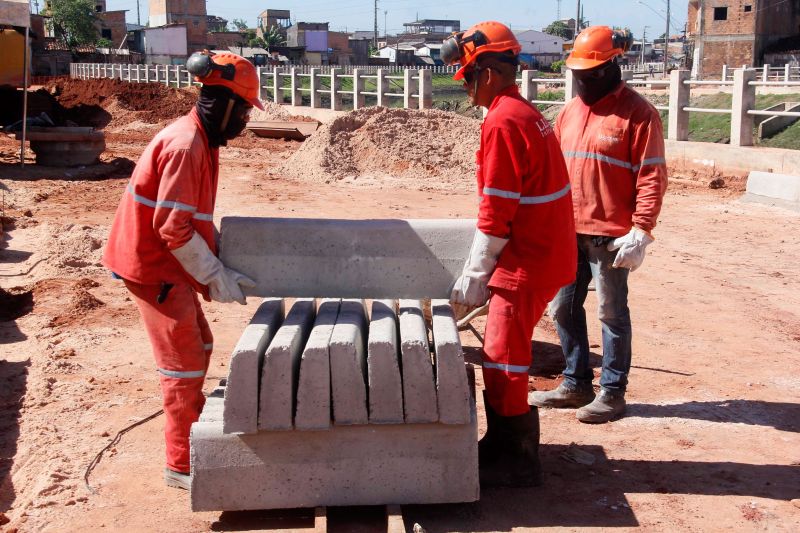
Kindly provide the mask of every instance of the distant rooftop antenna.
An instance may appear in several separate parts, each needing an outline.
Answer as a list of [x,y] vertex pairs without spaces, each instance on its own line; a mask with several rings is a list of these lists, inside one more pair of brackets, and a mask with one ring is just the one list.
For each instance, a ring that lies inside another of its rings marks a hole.
[[557,15],[556,20],[561,20],[561,1],[563,0],[556,0],[557,2]]

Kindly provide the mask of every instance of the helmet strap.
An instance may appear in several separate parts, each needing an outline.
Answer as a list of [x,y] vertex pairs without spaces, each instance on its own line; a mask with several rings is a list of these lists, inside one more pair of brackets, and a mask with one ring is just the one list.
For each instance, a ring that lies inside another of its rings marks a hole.
[[220,132],[224,132],[228,125],[233,108],[236,102],[235,97],[230,97],[228,102],[223,118],[220,124]]

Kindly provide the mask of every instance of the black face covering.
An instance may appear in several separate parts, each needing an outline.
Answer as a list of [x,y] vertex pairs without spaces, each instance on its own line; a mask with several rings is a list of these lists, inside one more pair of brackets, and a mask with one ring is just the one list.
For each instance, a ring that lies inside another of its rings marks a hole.
[[588,70],[582,71],[578,70],[572,71],[576,82],[576,90],[578,95],[586,105],[592,105],[613,91],[618,86],[621,81],[621,69],[617,63],[613,61]]
[[[200,94],[196,104],[196,108],[208,138],[210,146],[214,147],[225,146],[227,142],[240,134],[246,126],[248,112],[251,106],[226,87],[213,85],[206,85],[200,88]],[[227,110],[232,99],[234,103],[229,114]]]

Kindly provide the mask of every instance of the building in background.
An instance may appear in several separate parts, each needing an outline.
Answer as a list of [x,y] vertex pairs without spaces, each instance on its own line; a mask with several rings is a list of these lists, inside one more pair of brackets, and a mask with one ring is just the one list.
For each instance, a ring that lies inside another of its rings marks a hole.
[[287,29],[287,47],[305,47],[305,60],[308,64],[317,65],[329,64],[328,23],[298,22]]
[[207,48],[208,21],[205,0],[149,0],[149,24],[151,28],[176,24],[184,24],[186,29],[187,45],[189,53]]
[[514,33],[522,48],[520,54],[520,62],[529,68],[548,68],[554,62],[562,59],[563,55],[563,51],[566,40],[561,37],[545,33],[540,31],[529,29],[530,30],[515,31]]
[[290,15],[290,10],[274,9],[265,9],[257,18],[257,26],[256,31],[257,37],[263,38],[264,34],[268,32],[271,27],[276,27],[285,39],[287,36],[287,30],[292,25]]
[[143,28],[144,51],[146,55],[146,61],[150,64],[184,64],[188,53],[188,32],[185,24],[172,24],[163,26]]
[[209,33],[214,32],[219,33],[228,31],[227,24],[228,26],[228,20],[218,16],[214,15],[207,15],[207,29]]
[[460,20],[424,19],[402,24],[406,27],[404,34],[418,36],[426,40],[442,40],[454,32],[460,32]]
[[734,69],[743,65],[754,67],[762,65],[765,51],[774,48],[776,43],[790,39],[800,33],[800,0],[689,0],[687,30],[688,36],[693,45],[692,60],[692,75],[696,78],[718,76],[724,64]]

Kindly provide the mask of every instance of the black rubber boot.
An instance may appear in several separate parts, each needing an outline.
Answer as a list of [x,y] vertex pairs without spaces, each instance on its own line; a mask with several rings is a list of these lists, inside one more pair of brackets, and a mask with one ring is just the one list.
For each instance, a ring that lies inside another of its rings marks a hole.
[[484,390],[485,407],[487,420],[487,433],[479,442],[479,469],[480,483],[483,488],[492,487],[528,487],[542,485],[542,475],[539,454],[539,445],[540,437],[538,409],[534,407],[527,413],[510,417],[504,417],[497,414],[486,400],[486,394]]

